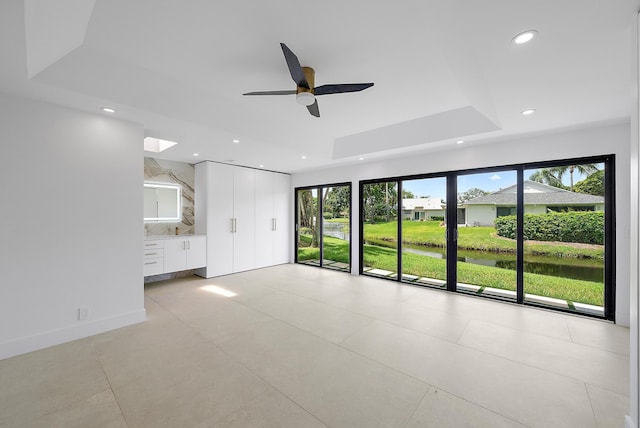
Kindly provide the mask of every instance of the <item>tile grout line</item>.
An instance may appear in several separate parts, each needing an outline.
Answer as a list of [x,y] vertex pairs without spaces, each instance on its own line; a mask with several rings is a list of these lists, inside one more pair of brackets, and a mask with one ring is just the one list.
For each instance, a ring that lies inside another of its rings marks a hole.
[[599,426],[596,415],[595,410],[593,406],[593,402],[587,386],[587,382],[583,382],[586,394],[589,401],[589,404],[592,411],[593,421],[594,419],[595,424],[597,427]]
[[[431,388],[442,391],[488,411],[501,416],[525,426],[529,426],[528,425],[515,419],[511,416],[505,415],[495,410],[488,408],[481,404],[467,399],[447,390],[439,386],[418,378],[410,374],[389,365],[381,361],[376,360],[368,356],[351,349],[345,347],[341,344],[335,344],[345,350],[377,364],[381,365],[393,371],[408,377]],[[472,349],[471,347],[466,349]],[[475,350],[481,352],[481,351]]]
[[114,390],[108,375],[97,351],[96,351],[93,339],[90,341],[92,351],[98,363],[109,386],[109,389],[117,405],[121,415],[127,427],[130,427],[130,425],[123,410],[116,394]]
[[[211,338],[206,336],[189,324],[179,316],[161,304],[157,302],[156,303],[161,307],[168,312],[184,325],[201,337],[204,343],[208,343],[216,348],[230,359],[264,382],[267,385],[281,394],[312,417],[324,425],[329,428],[330,426],[299,403],[255,372],[234,356],[230,354],[218,344],[214,342]],[[216,421],[216,423],[220,422],[225,418],[246,407],[250,403],[256,400],[264,394],[264,392],[250,400],[238,409],[228,414],[224,415]],[[269,317],[273,321],[282,321],[256,309],[246,306]],[[311,334],[297,327],[289,325],[308,334]],[[243,302],[234,302],[245,306]]]

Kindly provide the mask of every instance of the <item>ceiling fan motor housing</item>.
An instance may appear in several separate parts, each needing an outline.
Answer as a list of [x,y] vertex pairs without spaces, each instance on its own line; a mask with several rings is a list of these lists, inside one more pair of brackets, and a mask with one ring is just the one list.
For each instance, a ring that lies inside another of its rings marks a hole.
[[315,73],[312,67],[302,67],[302,69],[309,87],[309,88],[298,86],[296,94],[296,100],[299,104],[307,106],[312,105],[315,101],[315,97],[313,88],[315,87],[314,77]]

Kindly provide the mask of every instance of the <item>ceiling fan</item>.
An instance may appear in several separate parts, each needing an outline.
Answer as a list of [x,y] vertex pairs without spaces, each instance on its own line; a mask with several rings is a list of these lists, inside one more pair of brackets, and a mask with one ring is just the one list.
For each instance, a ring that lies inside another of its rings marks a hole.
[[296,94],[296,99],[298,103],[306,106],[310,114],[316,117],[320,117],[316,96],[321,95],[361,91],[374,85],[374,83],[332,84],[314,87],[314,69],[310,67],[302,67],[297,57],[284,43],[280,43],[288,67],[292,78],[297,85],[297,89],[293,90],[260,91],[244,93],[243,95],[289,95]]

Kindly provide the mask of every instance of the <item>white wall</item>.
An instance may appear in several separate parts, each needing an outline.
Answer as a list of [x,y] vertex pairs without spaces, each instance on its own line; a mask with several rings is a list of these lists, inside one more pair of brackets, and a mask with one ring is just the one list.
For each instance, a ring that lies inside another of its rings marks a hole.
[[473,225],[475,221],[481,226],[494,226],[496,217],[496,205],[468,205],[466,208],[466,225]]
[[[103,115],[93,115],[0,93],[0,138],[2,149],[0,160],[0,181],[2,185],[0,216],[2,226],[0,250],[0,359],[145,320],[141,247],[143,232],[142,209],[143,159],[143,129],[139,126],[115,120]],[[89,320],[78,321],[78,307],[89,307]]]
[[[628,258],[630,242],[630,123],[620,123],[595,126],[578,129],[558,131],[537,135],[488,143],[454,147],[450,150],[424,154],[416,154],[402,158],[388,159],[382,162],[375,162],[293,174],[292,179],[292,187],[317,185],[330,183],[351,181],[354,189],[352,204],[354,218],[353,229],[354,243],[359,233],[357,215],[359,211],[358,188],[360,180],[485,167],[505,165],[519,163],[611,154],[616,154],[616,262],[617,278],[616,321],[623,325],[629,325],[629,262]],[[352,253],[352,270],[356,275],[359,270],[358,261],[358,249],[354,247]]]

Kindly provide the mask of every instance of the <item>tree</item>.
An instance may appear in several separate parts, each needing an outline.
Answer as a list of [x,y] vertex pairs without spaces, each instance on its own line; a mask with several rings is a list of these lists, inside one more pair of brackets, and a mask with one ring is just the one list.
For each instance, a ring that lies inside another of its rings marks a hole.
[[317,197],[313,196],[312,189],[298,190],[299,206],[299,226],[302,228],[306,228],[310,229],[312,236],[311,247],[318,247],[317,213]]
[[383,182],[377,183],[367,184],[363,186],[363,206],[366,222],[373,223],[380,220],[391,221],[391,217],[396,217],[398,204],[397,195],[397,187],[395,182]]
[[462,203],[469,200],[482,196],[489,194],[490,192],[485,191],[481,189],[477,188],[473,187],[475,188],[471,188],[464,192],[460,193],[458,193],[458,203]]
[[541,182],[555,187],[567,189],[562,183],[562,178],[568,171],[570,178],[569,190],[573,192],[574,186],[574,172],[577,171],[584,175],[589,175],[599,170],[596,164],[580,164],[576,165],[565,165],[548,168],[543,168],[533,173],[530,177],[531,180]]
[[562,184],[561,175],[556,168],[543,168],[536,171],[529,176],[529,180],[545,184],[566,190],[566,186]]
[[329,213],[334,218],[342,217],[344,212],[348,212],[351,203],[350,188],[347,186],[338,186],[326,189],[324,197],[323,213]]
[[404,189],[402,191],[402,198],[405,199],[411,199],[415,198],[415,196],[411,191]]
[[574,187],[574,192],[600,196],[605,196],[605,183],[604,170],[599,170],[594,173],[590,175],[583,180],[576,183]]

